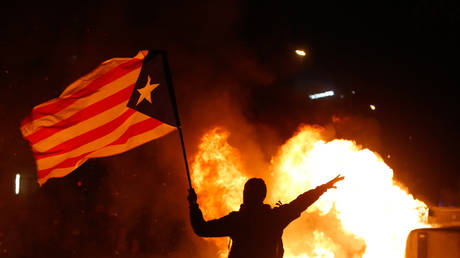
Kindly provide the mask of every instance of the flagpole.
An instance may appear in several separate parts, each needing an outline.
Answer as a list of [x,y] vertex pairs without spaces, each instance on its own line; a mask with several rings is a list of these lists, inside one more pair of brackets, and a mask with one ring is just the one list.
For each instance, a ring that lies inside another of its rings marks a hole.
[[180,124],[178,127],[178,130],[180,138],[182,149],[184,159],[185,163],[186,172],[188,181],[189,189],[193,189],[190,176],[189,168],[186,154],[185,147],[182,130]]
[[177,127],[179,134],[181,145],[185,166],[187,177],[189,188],[189,189],[193,189],[191,181],[190,173],[186,153],[182,130],[176,101],[174,89],[172,82],[172,78],[170,72],[169,65],[167,60],[167,56],[165,51],[158,51],[162,54],[166,78],[168,84],[174,112],[175,114]]

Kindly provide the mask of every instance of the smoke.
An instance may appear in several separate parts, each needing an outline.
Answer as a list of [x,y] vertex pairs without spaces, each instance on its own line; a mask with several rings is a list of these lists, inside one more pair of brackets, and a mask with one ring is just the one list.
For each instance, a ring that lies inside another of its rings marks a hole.
[[[2,69],[2,85],[6,86],[1,103],[1,112],[16,122],[1,124],[2,165],[2,190],[10,189],[16,172],[22,172],[25,190],[20,197],[14,197],[13,192],[2,193],[0,225],[0,253],[13,256],[36,257],[64,256],[83,257],[119,256],[160,257],[213,257],[216,251],[214,246],[195,236],[191,231],[188,219],[187,186],[184,165],[177,132],[118,156],[89,161],[71,174],[63,178],[51,180],[39,189],[35,182],[35,165],[29,149],[18,130],[21,119],[36,105],[57,96],[67,85],[92,69],[102,61],[117,56],[133,56],[141,49],[164,49],[168,52],[189,160],[193,157],[202,134],[212,126],[221,125],[236,132],[231,139],[232,144],[251,152],[252,156],[243,156],[245,167],[260,174],[265,153],[257,143],[262,132],[247,121],[245,112],[252,89],[264,86],[275,80],[237,35],[241,34],[242,9],[238,1],[186,3],[179,9],[175,3],[125,3],[121,1],[100,1],[66,6],[37,5],[35,10],[12,4],[9,9],[21,23],[12,24],[6,32],[11,41],[4,50]],[[25,28],[31,28],[31,34],[18,35]],[[32,48],[25,42],[33,40]]]
[[[248,106],[247,102],[252,89],[270,83],[273,79],[271,75],[263,69],[258,60],[236,37],[239,16],[241,11],[237,3],[228,2],[224,4],[212,4],[194,5],[187,8],[176,9],[171,6],[162,6],[166,12],[154,11],[156,19],[165,21],[166,27],[160,27],[155,31],[159,47],[163,45],[168,53],[189,162],[193,160],[200,138],[205,131],[214,126],[223,126],[235,132],[230,140],[232,144],[252,154],[243,156],[245,168],[260,174],[265,155],[258,143],[259,134],[256,128],[248,122],[244,112]],[[103,161],[107,167],[102,188],[110,192],[111,197],[106,208],[110,216],[112,232],[111,239],[115,254],[124,255],[144,255],[148,257],[214,257],[217,250],[213,245],[194,235],[188,222],[187,184],[177,131],[168,136],[116,157],[108,158]],[[183,20],[166,25],[170,12],[179,12],[176,17],[183,15]],[[88,255],[93,251],[89,248]]]
[[[213,1],[182,3],[179,9],[176,2],[135,3],[109,0],[56,6],[40,2],[29,8],[13,4],[8,8],[15,18],[9,20],[5,37],[11,39],[2,50],[1,83],[3,92],[0,103],[0,111],[5,120],[14,121],[0,124],[0,139],[2,155],[0,159],[1,180],[0,221],[0,253],[14,257],[101,257],[215,257],[217,250],[214,245],[194,235],[188,222],[187,183],[177,132],[117,156],[89,161],[80,168],[64,178],[49,181],[39,190],[34,181],[34,161],[26,142],[22,140],[18,129],[20,121],[36,105],[55,97],[70,83],[91,70],[104,60],[117,56],[133,56],[141,49],[165,49],[169,57],[189,162],[193,161],[203,134],[218,125],[230,130],[229,144],[241,151],[242,170],[250,177],[267,178],[272,157],[286,137],[279,132],[290,119],[296,128],[300,111],[292,111],[284,98],[263,101],[279,101],[278,111],[268,110],[254,111],[254,106],[269,106],[253,96],[255,91],[274,91],[266,85],[283,84],[282,73],[294,73],[292,63],[280,65],[275,54],[262,58],[239,37],[245,33],[242,25],[246,15],[242,1]],[[375,121],[354,118],[326,125],[328,138],[339,137],[357,139],[358,143],[380,146],[378,125]],[[332,221],[327,232],[344,246],[359,246],[361,242],[334,231],[335,225]],[[16,198],[10,190],[16,172],[23,173],[25,195]],[[321,223],[314,223],[306,231],[314,237],[314,228]],[[278,88],[280,95],[287,94]],[[353,252],[363,251],[356,247]],[[258,38],[258,44],[265,43]],[[261,46],[271,49],[275,46]]]

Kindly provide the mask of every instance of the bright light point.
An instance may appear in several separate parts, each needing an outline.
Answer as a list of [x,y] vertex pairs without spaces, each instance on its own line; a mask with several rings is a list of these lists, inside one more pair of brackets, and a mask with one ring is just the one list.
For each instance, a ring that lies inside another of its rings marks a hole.
[[375,110],[377,108],[375,106],[371,104],[370,107],[371,110]]
[[296,54],[300,56],[306,56],[306,52],[303,50],[297,49],[299,50],[295,50]]
[[18,195],[20,190],[20,174],[16,174],[15,185],[15,194]]
[[309,98],[313,100],[316,99],[332,96],[334,95],[334,91],[330,90],[332,91],[321,92],[323,93],[310,94],[309,97]]

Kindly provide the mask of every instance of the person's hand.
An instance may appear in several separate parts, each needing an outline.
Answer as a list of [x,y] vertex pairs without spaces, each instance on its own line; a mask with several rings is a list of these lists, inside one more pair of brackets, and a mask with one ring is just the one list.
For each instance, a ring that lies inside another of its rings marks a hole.
[[190,187],[189,192],[188,198],[187,198],[191,206],[197,205],[197,195],[192,187],[191,189]]
[[327,189],[336,188],[335,183],[336,183],[343,180],[344,178],[344,176],[341,176],[340,174],[338,175],[333,179],[325,184],[324,185],[325,188]]

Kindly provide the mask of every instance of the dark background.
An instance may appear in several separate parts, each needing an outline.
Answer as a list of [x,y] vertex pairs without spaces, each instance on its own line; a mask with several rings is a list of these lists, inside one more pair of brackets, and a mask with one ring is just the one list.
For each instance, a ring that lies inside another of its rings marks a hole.
[[[48,2],[8,1],[1,4],[0,77],[0,112],[2,119],[0,126],[0,257],[106,257],[129,255],[156,257],[202,257],[213,253],[212,246],[192,235],[187,219],[186,181],[176,133],[117,156],[90,161],[65,178],[50,181],[40,188],[36,185],[34,161],[26,141],[20,135],[19,124],[34,106],[58,96],[66,86],[109,58],[134,56],[139,49],[163,49],[168,52],[189,155],[193,157],[200,137],[208,129],[220,124],[235,132],[234,145],[241,147],[240,139],[249,134],[264,152],[263,159],[268,161],[278,146],[292,135],[301,123],[318,124],[334,128],[337,137],[350,139],[379,153],[395,172],[395,178],[407,187],[413,195],[430,205],[460,205],[459,151],[457,94],[458,78],[460,5],[455,1],[414,0],[410,1],[370,1],[366,4],[328,1],[267,1],[169,2],[102,1]],[[335,97],[314,101],[308,100],[308,94],[330,89],[337,91]],[[21,172],[21,195],[14,195],[14,176]],[[302,59],[293,52],[298,48],[306,49],[308,55]],[[377,106],[375,112],[369,109],[370,104]]]

